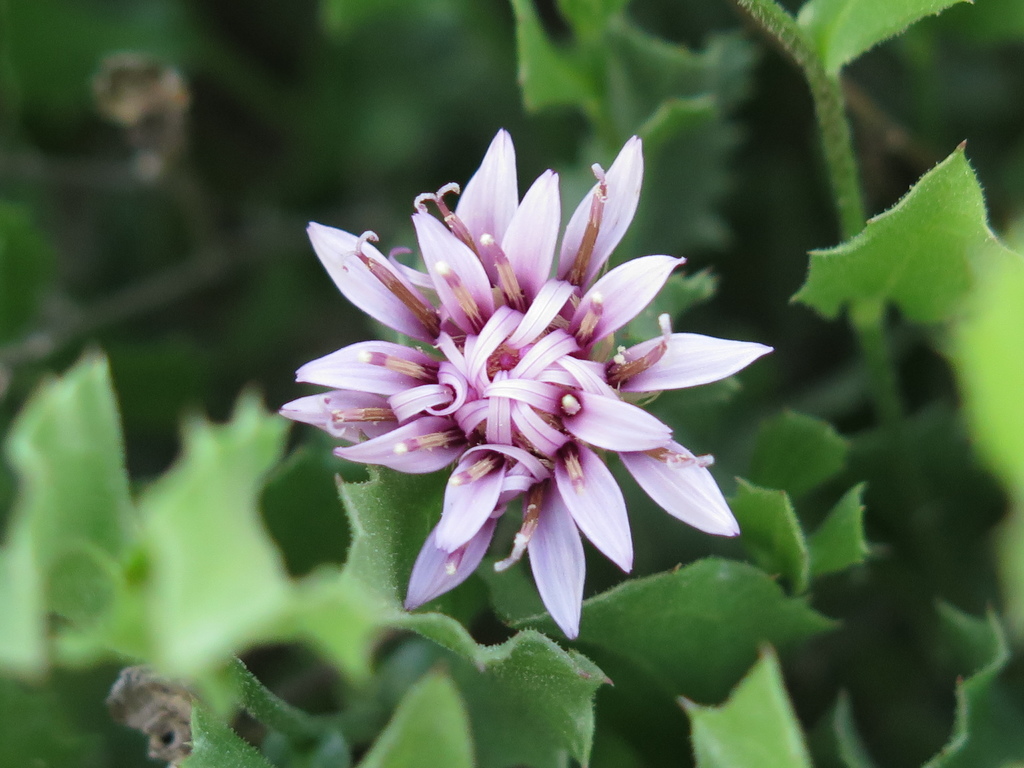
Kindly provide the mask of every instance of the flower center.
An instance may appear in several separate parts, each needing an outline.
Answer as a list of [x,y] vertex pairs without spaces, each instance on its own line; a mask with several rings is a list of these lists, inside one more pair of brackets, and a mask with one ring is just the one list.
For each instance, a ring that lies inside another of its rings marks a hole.
[[498,371],[510,371],[520,362],[520,351],[510,346],[506,343],[502,343],[488,358],[487,363],[487,373],[489,378],[493,378]]

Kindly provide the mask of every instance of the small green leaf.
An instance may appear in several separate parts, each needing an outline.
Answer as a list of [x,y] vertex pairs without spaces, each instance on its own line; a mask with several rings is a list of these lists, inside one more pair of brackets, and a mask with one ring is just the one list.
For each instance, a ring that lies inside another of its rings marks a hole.
[[844,304],[893,302],[908,318],[923,323],[945,321],[954,314],[974,283],[976,265],[1016,258],[991,234],[986,221],[985,202],[978,182],[960,147],[953,154],[926,174],[895,207],[869,221],[865,230],[851,240],[829,250],[812,252],[808,279],[793,299],[809,305],[827,318],[835,318]]
[[229,727],[218,719],[203,706],[196,704],[192,711],[192,732],[193,750],[191,755],[180,764],[181,768],[273,768],[269,762],[254,748],[240,737]]
[[811,762],[800,727],[785,689],[777,658],[769,648],[735,689],[726,703],[719,707],[707,707],[685,703],[692,725],[692,736],[697,768],[811,768]]
[[845,692],[841,692],[835,704],[814,728],[809,738],[809,744],[816,768],[876,768],[866,749],[856,728],[849,698]]
[[451,680],[439,673],[431,673],[420,680],[405,694],[389,724],[360,763],[358,768],[435,768],[442,766],[453,768],[469,767],[474,765],[472,741],[466,709],[457,690]]
[[148,606],[159,666],[170,675],[188,677],[219,662],[266,627],[282,611],[289,595],[289,586],[279,556],[260,523],[257,501],[264,474],[281,455],[287,422],[264,411],[252,396],[240,398],[232,421],[220,427],[196,421],[186,429],[184,452],[174,467],[150,486],[139,504],[145,519],[145,534],[152,570],[151,592]]
[[844,0],[809,0],[800,9],[798,21],[811,38],[827,70],[834,75],[845,65],[884,40],[899,34],[912,24],[929,15],[935,15],[958,2],[971,2],[972,0]]
[[861,499],[865,485],[861,484],[854,487],[844,495],[817,529],[808,539],[812,577],[816,577],[826,574],[840,571],[864,561],[869,552],[863,529],[863,517],[864,509]]
[[759,430],[751,466],[751,481],[761,486],[784,490],[793,498],[799,497],[837,474],[845,464],[848,444],[829,423],[803,414],[787,411],[762,424]]
[[762,488],[740,480],[737,494],[729,500],[729,504],[740,526],[742,542],[757,564],[769,574],[780,574],[786,577],[795,593],[803,592],[807,588],[810,572],[810,561],[806,541],[799,521],[785,491]]
[[52,273],[54,260],[52,250],[31,223],[26,210],[20,206],[0,201],[0,341],[10,339],[25,331],[36,314],[41,296]]

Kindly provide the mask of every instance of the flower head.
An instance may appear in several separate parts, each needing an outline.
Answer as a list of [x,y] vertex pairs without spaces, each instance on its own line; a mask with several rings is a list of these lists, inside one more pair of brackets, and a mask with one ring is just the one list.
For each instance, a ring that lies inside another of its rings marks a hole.
[[376,340],[351,345],[300,367],[297,380],[332,388],[328,393],[300,398],[281,408],[284,416],[314,425],[351,444],[334,450],[339,457],[411,473],[428,473],[455,464],[446,488],[441,520],[429,535],[413,567],[405,605],[410,610],[459,585],[482,561],[500,516],[514,499],[522,498],[522,523],[509,556],[494,566],[503,571],[527,553],[540,594],[553,619],[571,639],[578,634],[585,565],[580,533],[624,571],[631,571],[633,554],[625,502],[602,454],[614,450],[643,489],[670,514],[708,533],[731,536],[740,530],[707,467],[711,461],[672,441],[672,429],[630,401],[636,395],[703,384],[726,378],[770,351],[770,346],[672,332],[664,315],[660,337],[626,348],[612,346],[612,336],[645,308],[684,259],[653,254],[601,273],[636,212],[643,172],[641,140],[630,138],[606,173],[595,164],[596,183],[567,224],[555,262],[561,211],[557,173],[545,171],[519,201],[512,138],[501,130],[452,211],[446,201],[457,185],[417,197],[413,222],[426,273],[378,252],[373,232],[359,236],[313,223],[308,232],[318,256],[343,294],[367,314],[422,344],[416,347]]

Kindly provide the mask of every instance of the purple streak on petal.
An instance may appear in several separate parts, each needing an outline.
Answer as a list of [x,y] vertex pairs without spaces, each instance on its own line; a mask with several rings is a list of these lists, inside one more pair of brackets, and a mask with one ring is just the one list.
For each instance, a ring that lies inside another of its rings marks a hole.
[[469,388],[466,378],[458,368],[449,361],[442,361],[439,367],[438,376],[439,383],[450,388],[453,394],[453,398],[450,404],[444,407],[432,407],[428,409],[429,413],[440,416],[449,415],[461,408],[469,396]]
[[500,379],[491,383],[483,393],[485,397],[499,397],[508,398],[526,403],[548,413],[555,413],[559,408],[559,400],[564,393],[557,386],[534,380],[526,379]]
[[[523,317],[522,313],[503,305],[498,308],[475,339],[467,339],[466,356],[469,371],[468,380],[480,390],[488,383],[487,373],[488,358],[520,323]],[[469,341],[473,341],[471,351]]]
[[599,456],[584,446],[579,446],[579,460],[583,478],[575,480],[564,461],[557,461],[555,468],[555,477],[558,489],[577,526],[598,549],[623,570],[628,573],[633,567],[633,550],[626,506],[620,489],[613,476]]
[[442,384],[424,384],[395,394],[388,398],[388,403],[400,422],[405,422],[430,408],[442,407],[452,402],[454,395],[450,388]]
[[582,407],[576,415],[563,417],[563,424],[568,431],[581,440],[601,448],[616,451],[641,451],[662,447],[671,440],[672,430],[655,417],[638,407],[617,399],[580,391],[576,396]]
[[[635,136],[628,140],[607,172],[608,198],[604,207],[601,224],[585,278],[584,285],[590,284],[607,261],[611,253],[621,240],[633,218],[638,204],[643,175],[643,161],[641,140]],[[557,277],[563,278],[568,274],[582,241],[590,214],[592,197],[597,189],[596,184],[578,206],[566,228],[561,250]]]
[[575,334],[595,295],[600,295],[604,307],[592,336],[594,342],[622,327],[643,310],[656,296],[675,267],[686,260],[660,255],[637,258],[620,265],[598,280],[582,299],[573,317],[571,328]]
[[360,356],[366,353],[379,353],[432,368],[437,365],[437,361],[417,349],[385,341],[367,341],[350,345],[303,365],[296,373],[296,381],[343,389],[370,392],[388,396],[425,382],[382,366],[360,361]]
[[[497,521],[493,519],[486,522],[468,544],[458,553],[449,553],[437,547],[435,541],[436,529],[429,534],[413,567],[404,605],[406,610],[412,610],[456,587],[468,578],[481,562],[490,543]],[[451,573],[447,567],[450,562],[453,566]]]
[[583,391],[618,399],[615,390],[606,381],[606,368],[604,363],[565,356],[559,359],[557,364],[569,373],[577,386]]
[[571,284],[563,281],[550,280],[543,285],[530,305],[528,311],[515,331],[509,338],[509,343],[517,348],[534,341],[541,333],[547,330],[553,320],[560,312],[575,289]]
[[[487,400],[488,404],[486,427],[486,437],[488,443],[511,444],[512,440],[511,400],[503,397],[495,397]],[[499,371],[495,376],[495,381],[500,381],[507,377],[507,372]]]
[[539,516],[537,528],[528,545],[530,564],[542,601],[553,619],[569,639],[578,637],[585,572],[585,557],[579,533],[567,508],[555,487],[551,486],[545,496]]
[[[355,254],[360,239],[345,231],[328,227],[315,223],[310,223],[307,231],[314,249],[338,288],[352,304],[382,323],[413,338],[423,341],[432,341],[431,335],[410,309],[377,278]],[[361,250],[370,259],[383,265],[427,307],[431,305],[405,275],[388,262],[378,250],[368,243],[364,243]]]
[[514,378],[532,379],[556,360],[565,355],[578,350],[579,346],[574,337],[560,329],[555,329],[532,346],[521,358],[519,362],[510,372]]
[[505,474],[505,468],[503,463],[483,477],[463,484],[456,483],[461,473],[469,469],[472,464],[485,457],[475,455],[468,458],[464,456],[453,473],[445,491],[442,517],[435,531],[435,545],[441,549],[452,552],[468,542],[488,519],[497,505]]
[[423,257],[440,299],[452,317],[463,330],[475,331],[449,284],[438,272],[437,265],[443,261],[467,289],[479,308],[484,320],[490,317],[494,307],[490,281],[481,262],[474,252],[454,235],[436,218],[426,213],[415,213],[412,218]]
[[[739,527],[710,471],[695,462],[678,461],[667,463],[643,453],[624,452],[620,455],[625,466],[645,492],[660,506],[671,515],[707,533],[725,536],[739,535]],[[692,453],[676,443],[670,443],[666,448],[692,458]]]
[[450,446],[416,450],[394,451],[399,443],[436,432],[445,432],[454,426],[449,418],[426,416],[399,427],[384,435],[351,446],[336,448],[333,452],[339,457],[361,463],[383,465],[401,472],[420,474],[436,471],[455,460],[462,453],[464,445],[460,439]]
[[525,195],[501,241],[501,247],[511,264],[516,276],[528,299],[532,299],[549,277],[559,230],[561,210],[557,173],[548,170],[537,179]]
[[519,203],[514,145],[510,136],[504,129],[499,131],[492,141],[478,170],[466,185],[454,211],[464,223],[477,242],[484,233],[491,234],[498,242],[502,240]]
[[552,426],[534,411],[529,405],[519,402],[512,402],[512,416],[514,425],[523,437],[527,440],[541,453],[550,457],[554,455],[569,439],[567,435]]
[[[721,339],[697,334],[677,333],[671,336],[665,353],[659,361],[649,368],[623,382],[620,388],[624,391],[645,392],[691,387],[718,381],[734,374],[760,357],[774,350],[770,347],[756,343]],[[659,344],[662,339],[653,339],[634,346],[625,352],[626,360],[633,360],[643,356]]]

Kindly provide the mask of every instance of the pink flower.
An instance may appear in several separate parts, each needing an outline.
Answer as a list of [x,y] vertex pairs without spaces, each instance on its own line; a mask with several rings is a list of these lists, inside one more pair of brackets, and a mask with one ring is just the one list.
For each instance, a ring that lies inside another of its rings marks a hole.
[[[710,534],[733,536],[740,530],[708,468],[710,457],[698,457],[673,441],[671,429],[630,401],[633,395],[704,384],[729,377],[772,349],[765,345],[671,332],[664,315],[662,336],[629,348],[613,346],[612,335],[646,307],[683,259],[657,255],[634,259],[601,275],[637,209],[643,172],[641,140],[629,139],[607,173],[594,165],[597,182],[567,224],[555,264],[561,210],[557,174],[546,170],[519,201],[511,136],[500,130],[452,213],[444,199],[457,185],[417,197],[413,221],[426,273],[382,255],[372,244],[375,234],[355,235],[313,223],[308,232],[318,256],[342,293],[367,314],[422,344],[416,347],[376,340],[351,345],[299,368],[297,380],[333,388],[324,394],[301,398],[281,408],[284,416],[317,426],[352,444],[334,451],[340,457],[411,473],[431,473],[455,462],[446,490],[442,514],[413,566],[405,606],[411,610],[458,585],[481,563],[498,520],[512,500],[522,498],[522,524],[510,555],[494,567],[502,571],[528,553],[539,592],[551,615],[570,639],[578,635],[585,567],[580,533],[627,573],[634,557],[623,496],[602,455],[614,450],[641,487],[670,514]],[[427,212],[432,203],[441,218]]]

